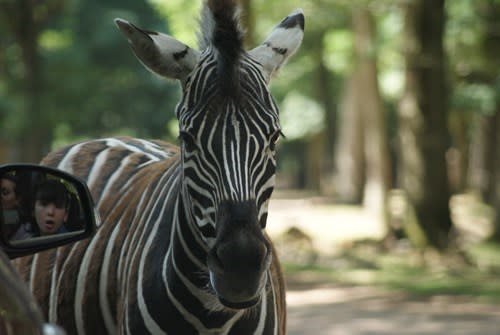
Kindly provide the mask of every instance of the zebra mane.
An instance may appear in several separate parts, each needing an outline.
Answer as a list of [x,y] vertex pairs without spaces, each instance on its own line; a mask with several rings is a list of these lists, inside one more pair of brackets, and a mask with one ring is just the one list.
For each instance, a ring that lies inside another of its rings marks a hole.
[[239,89],[239,61],[244,51],[243,45],[244,35],[239,23],[240,9],[237,4],[237,0],[207,0],[203,7],[201,22],[201,36],[199,39],[199,46],[201,51],[212,45],[216,51],[217,63],[217,74],[219,86],[223,94],[237,97]]

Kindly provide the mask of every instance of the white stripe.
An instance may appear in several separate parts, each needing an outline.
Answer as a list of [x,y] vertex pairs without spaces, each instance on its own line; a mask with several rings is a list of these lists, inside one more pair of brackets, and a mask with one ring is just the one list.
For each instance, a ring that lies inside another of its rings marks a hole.
[[36,282],[38,282],[37,278],[35,278],[35,270],[37,266],[39,255],[37,252],[33,257],[32,262],[30,269],[30,276],[29,280],[30,284],[30,290],[31,292],[35,292],[35,288],[34,286]]
[[102,151],[95,157],[95,158],[88,176],[87,181],[88,187],[92,190],[96,187],[95,184],[101,179],[97,179],[100,177],[100,173],[102,169],[106,164],[108,160],[107,157],[110,150],[110,148],[107,149]]
[[56,320],[57,316],[57,299],[58,295],[57,288],[57,278],[58,270],[56,267],[60,249],[58,247],[55,252],[55,256],[52,265],[50,289],[49,302],[49,310],[48,314],[50,322],[56,322],[51,320]]
[[[265,288],[263,288],[261,294],[261,306],[259,318],[259,322],[256,329],[254,333],[255,335],[259,335],[263,334],[267,313],[267,293]],[[271,280],[270,276],[268,276],[267,280]]]
[[165,159],[166,158],[174,156],[174,152],[170,152],[165,150],[165,148],[163,148],[152,142],[145,140],[141,139],[137,139],[138,141],[144,145],[145,149]]
[[272,295],[273,303],[273,311],[274,325],[274,329],[273,334],[277,335],[279,329],[278,325],[279,321],[279,318],[277,310],[277,303],[278,305],[276,294],[276,290],[274,286],[274,283],[272,279],[272,275],[271,270],[268,270],[268,281],[270,282],[271,286]]
[[[139,265],[137,281],[137,297],[139,310],[143,320],[144,324],[150,333],[155,334],[166,334],[159,326],[150,314],[143,292],[143,284],[145,268],[146,257],[148,254],[151,247],[153,241],[157,233],[160,223],[163,222],[162,220],[164,212],[164,207],[162,210],[156,221],[155,221],[152,229],[147,237],[146,243],[142,249]],[[161,193],[158,197],[157,195],[153,208],[158,205],[158,203],[163,197]],[[151,222],[151,218],[149,217],[147,222]],[[165,192],[165,187],[161,191]],[[163,185],[162,183],[158,183],[158,185]],[[159,257],[162,255],[158,255]]]
[[[208,271],[208,267],[197,258],[191,251],[187,245],[183,237],[181,230],[179,229],[178,237],[181,244],[189,259],[198,267],[202,270],[204,271]],[[173,217],[177,217],[177,208],[175,208],[175,212]],[[205,246],[204,242],[202,245]],[[198,241],[199,243],[202,241]]]
[[[59,270],[60,273],[58,274],[56,290],[56,294],[54,295],[58,296],[60,290],[61,280],[64,280],[65,276],[66,265],[67,265],[72,268],[72,263],[73,255],[78,247],[77,247],[79,243],[83,243],[81,242],[76,242],[71,248],[70,252],[69,253],[64,260],[64,261]],[[49,319],[49,322],[54,323],[60,323],[57,318],[57,308],[56,308],[53,319]],[[57,306],[57,302],[56,300],[56,304]]]
[[[118,268],[118,278],[128,278],[128,268],[125,267],[129,263],[131,253],[138,251],[136,250],[131,250],[130,245],[136,236],[129,231],[128,231],[125,239],[120,249],[119,261]],[[144,222],[141,220],[136,219],[139,215],[145,212],[140,210],[143,206],[144,201],[146,196],[146,191],[142,193],[142,194],[140,199],[136,206],[137,210],[135,211],[134,216],[129,222]],[[121,291],[125,293],[127,284],[124,279],[121,283],[122,284]],[[119,229],[129,229],[129,227],[122,227]],[[139,231],[139,229],[136,229],[135,232]]]
[[57,168],[73,173],[72,165],[70,163],[73,159],[75,157],[80,154],[80,150],[83,145],[87,144],[87,142],[85,142],[73,146],[66,154],[62,160],[58,164]]
[[140,153],[146,156],[151,160],[156,161],[160,160],[157,156],[153,155],[150,153],[140,149],[135,146],[129,144],[117,138],[109,138],[105,139],[106,143],[106,145],[111,148],[116,147],[123,147],[128,150],[132,152]]
[[84,256],[80,265],[77,278],[74,307],[75,319],[77,331],[77,334],[85,334],[85,329],[83,319],[83,301],[85,290],[86,276],[89,272],[89,267],[91,258],[96,244],[100,237],[98,233],[102,230],[98,230],[95,236],[92,238],[90,243],[85,250]]
[[103,260],[99,281],[99,300],[100,306],[106,329],[108,334],[116,334],[117,330],[115,322],[112,315],[107,293],[107,285],[108,281],[109,269],[111,258],[111,254],[115,244],[116,237],[120,229],[119,230],[120,221],[115,225],[110,237],[106,244],[106,247]]
[[[101,199],[105,199],[107,197],[108,193],[115,182],[122,175],[122,171],[128,166],[130,160],[130,156],[126,156],[120,163],[120,165],[117,170],[116,169],[108,179],[104,188],[102,191],[101,195]],[[126,195],[122,195],[121,197],[126,199]]]

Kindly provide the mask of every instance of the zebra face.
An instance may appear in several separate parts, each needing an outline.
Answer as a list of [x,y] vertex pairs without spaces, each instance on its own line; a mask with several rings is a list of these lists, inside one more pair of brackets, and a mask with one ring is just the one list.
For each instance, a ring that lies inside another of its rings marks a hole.
[[[275,154],[276,145],[281,133],[277,107],[268,90],[266,81],[256,64],[247,57],[239,69],[242,82],[237,97],[229,96],[222,92],[218,84],[219,78],[212,74],[217,70],[207,71],[208,66],[216,67],[216,62],[210,61],[201,64],[187,80],[186,91],[177,109],[180,128],[184,182],[192,209],[198,225],[206,238],[215,238],[219,204],[223,202],[242,203],[251,201],[255,203],[256,220],[261,228],[265,227],[267,215],[267,205],[273,189],[276,163]],[[205,86],[192,84],[202,82]]]
[[262,44],[247,53],[243,48],[243,33],[239,26],[235,2],[208,1],[202,13],[199,52],[164,34],[142,30],[121,19],[116,20],[117,25],[127,37],[135,54],[145,66],[156,73],[166,77],[179,79],[183,94],[176,110],[180,128],[182,171],[182,198],[198,231],[208,250],[207,261],[211,285],[222,304],[231,308],[246,308],[258,302],[267,281],[267,271],[272,258],[270,245],[263,231],[266,225],[268,201],[273,190],[276,163],[275,154],[276,143],[281,133],[277,107],[269,92],[268,85],[271,78],[301,44],[304,27],[304,17],[301,10],[292,13],[276,26]]
[[[268,90],[266,81],[257,63],[246,57],[239,67],[239,77],[242,81],[237,95],[228,95],[221,90],[216,73],[217,62],[212,59],[213,55],[206,55],[207,60],[200,65],[187,80],[185,93],[177,109],[182,150],[184,197],[190,208],[200,231],[210,248],[207,260],[210,276],[211,285],[224,305],[233,308],[243,308],[255,304],[266,281],[266,273],[271,259],[270,246],[263,233],[266,223],[268,202],[274,187],[276,144],[281,133],[277,107]],[[204,82],[205,86],[194,84]]]

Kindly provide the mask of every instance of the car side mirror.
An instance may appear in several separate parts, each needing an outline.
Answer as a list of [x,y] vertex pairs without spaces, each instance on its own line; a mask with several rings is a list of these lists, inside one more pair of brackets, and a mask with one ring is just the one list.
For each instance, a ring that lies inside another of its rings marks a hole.
[[0,246],[10,259],[45,250],[77,241],[93,235],[99,222],[99,217],[95,208],[93,200],[86,184],[76,177],[63,171],[43,166],[30,164],[8,164],[0,166]]

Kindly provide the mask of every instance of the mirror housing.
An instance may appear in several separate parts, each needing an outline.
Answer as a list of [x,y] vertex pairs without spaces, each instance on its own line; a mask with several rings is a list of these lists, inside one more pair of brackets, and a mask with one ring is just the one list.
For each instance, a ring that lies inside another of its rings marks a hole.
[[92,236],[95,232],[100,220],[87,185],[83,181],[68,173],[60,170],[44,166],[31,164],[9,164],[0,166],[0,246],[10,259],[31,254],[81,240]]

